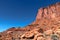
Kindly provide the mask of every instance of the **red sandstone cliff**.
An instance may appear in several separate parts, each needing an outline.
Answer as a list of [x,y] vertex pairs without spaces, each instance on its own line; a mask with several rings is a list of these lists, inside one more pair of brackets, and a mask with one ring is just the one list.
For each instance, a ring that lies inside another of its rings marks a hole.
[[24,40],[22,39],[27,40],[27,39],[36,40],[60,40],[59,36],[60,38],[60,2],[55,4],[42,8],[39,9],[37,14],[36,19],[33,23],[23,28],[11,28],[6,31],[5,31],[1,33],[0,34],[0,40]]
[[38,15],[37,13],[36,20],[32,23],[34,24],[38,24],[39,27],[45,28],[45,26],[48,30],[49,29],[54,26],[55,27],[59,25],[60,27],[60,24],[58,24],[60,21],[60,3],[56,3],[56,4],[51,5],[45,8],[40,8],[38,11]]

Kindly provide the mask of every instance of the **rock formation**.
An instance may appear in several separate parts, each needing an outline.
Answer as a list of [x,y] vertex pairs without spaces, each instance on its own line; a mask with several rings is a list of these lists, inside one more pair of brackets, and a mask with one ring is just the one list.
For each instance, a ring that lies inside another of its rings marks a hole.
[[38,11],[37,17],[36,15],[36,20],[31,24],[23,28],[14,28],[14,27],[9,29],[5,31],[0,33],[0,40],[60,40],[60,2],[57,3],[43,8],[40,8]]

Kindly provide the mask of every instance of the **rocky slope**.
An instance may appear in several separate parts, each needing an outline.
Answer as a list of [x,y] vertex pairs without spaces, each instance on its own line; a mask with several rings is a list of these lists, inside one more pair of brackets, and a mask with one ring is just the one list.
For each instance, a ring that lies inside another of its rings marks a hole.
[[5,31],[0,33],[0,40],[60,40],[60,2],[57,3],[52,5],[51,5],[47,7],[41,8],[39,9],[37,14],[36,19],[33,23],[23,28],[11,28]]

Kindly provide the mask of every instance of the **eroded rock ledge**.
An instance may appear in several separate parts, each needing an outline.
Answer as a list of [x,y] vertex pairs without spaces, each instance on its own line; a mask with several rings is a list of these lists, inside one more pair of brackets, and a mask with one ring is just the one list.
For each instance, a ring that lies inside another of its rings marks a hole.
[[60,2],[57,3],[44,8],[40,8],[38,11],[38,13],[36,17],[36,19],[33,23],[29,25],[24,28],[11,28],[5,31],[0,33],[0,40],[60,40]]

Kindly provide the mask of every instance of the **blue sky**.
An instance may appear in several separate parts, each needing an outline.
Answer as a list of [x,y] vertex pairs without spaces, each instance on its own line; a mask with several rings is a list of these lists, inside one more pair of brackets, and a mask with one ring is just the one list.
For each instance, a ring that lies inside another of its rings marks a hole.
[[0,32],[4,31],[12,27],[23,27],[31,23],[35,20],[36,15],[39,8],[50,5],[51,4],[53,4],[60,1],[60,0],[0,0]]

